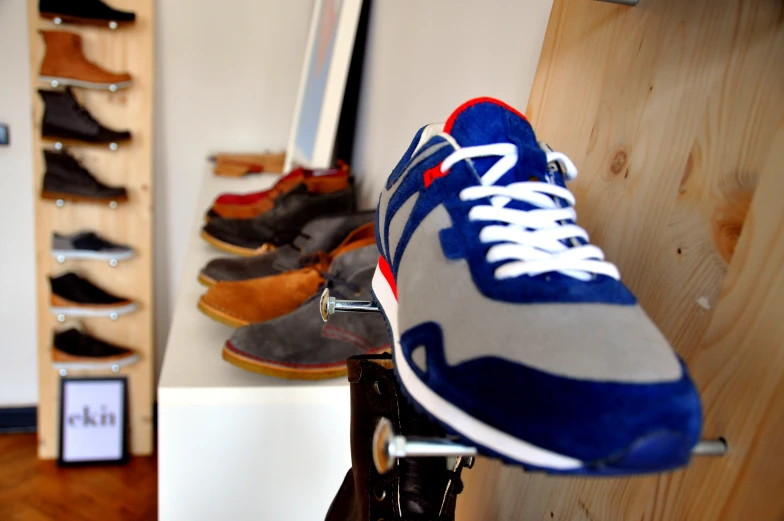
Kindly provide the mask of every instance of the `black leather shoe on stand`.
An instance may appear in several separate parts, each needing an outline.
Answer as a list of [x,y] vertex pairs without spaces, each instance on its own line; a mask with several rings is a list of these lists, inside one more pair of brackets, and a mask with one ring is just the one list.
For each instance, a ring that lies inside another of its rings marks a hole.
[[38,91],[44,102],[45,108],[42,126],[42,138],[51,141],[57,141],[67,144],[107,144],[124,142],[131,139],[130,131],[115,131],[104,126],[95,119],[78,101],[69,87],[64,90],[47,90],[39,89]]
[[60,152],[45,150],[44,153],[46,165],[46,170],[44,175],[41,198],[51,200],[65,200],[87,202],[125,202],[128,198],[126,189],[122,187],[114,187],[105,185],[98,180],[73,157],[64,151]]
[[462,490],[461,472],[468,462],[465,458],[450,459],[442,458],[404,458],[387,474],[379,475],[374,466],[371,448],[374,430],[380,417],[389,418],[398,433],[408,436],[444,436],[443,431],[417,412],[401,394],[393,373],[391,354],[354,356],[347,360],[351,399],[351,440],[352,468],[347,475],[326,516],[326,521],[374,521],[381,519],[388,521],[454,521],[456,497]]
[[105,369],[130,365],[139,360],[139,355],[132,349],[107,342],[93,336],[79,328],[70,328],[66,330],[55,332],[53,340],[52,353],[52,365],[57,369],[88,370]]
[[289,192],[282,195],[277,198],[272,209],[251,219],[226,219],[222,218],[212,219],[204,226],[201,234],[204,239],[216,248],[226,252],[244,256],[250,256],[264,251],[269,248],[284,245],[294,240],[303,226],[313,219],[322,216],[354,211],[355,207],[355,195],[353,185],[344,190],[323,194],[309,192],[306,184],[302,183]]
[[41,17],[53,20],[57,23],[68,23],[106,26],[113,29],[120,25],[131,24],[135,22],[135,13],[123,11],[112,8],[100,0],[39,0],[39,10]]
[[98,317],[107,317],[115,319],[122,315],[130,313],[137,309],[137,304],[130,299],[114,295],[97,286],[87,279],[73,272],[69,272],[56,276],[49,276],[51,290],[50,301],[50,310],[53,314],[65,316]]

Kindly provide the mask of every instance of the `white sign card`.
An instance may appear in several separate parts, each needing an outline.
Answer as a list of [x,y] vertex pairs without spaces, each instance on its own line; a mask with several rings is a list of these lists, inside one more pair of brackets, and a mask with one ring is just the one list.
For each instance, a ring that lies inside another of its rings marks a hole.
[[123,462],[127,460],[126,440],[127,416],[127,379],[123,377],[114,378],[62,378],[61,385],[60,451],[58,462],[62,465],[72,465],[96,463]]

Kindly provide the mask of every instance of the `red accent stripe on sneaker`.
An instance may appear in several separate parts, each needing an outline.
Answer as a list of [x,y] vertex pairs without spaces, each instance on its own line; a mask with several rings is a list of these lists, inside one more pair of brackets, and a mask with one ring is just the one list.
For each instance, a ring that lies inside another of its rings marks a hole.
[[446,176],[449,172],[449,170],[443,172],[440,170],[441,162],[438,165],[425,171],[423,175],[424,182],[424,186],[427,188],[432,184],[435,179]]
[[487,102],[492,103],[507,109],[524,119],[526,121],[528,121],[526,117],[514,108],[503,102],[494,98],[488,97],[480,97],[468,101],[463,104],[454,111],[445,123],[444,132],[449,133],[451,130],[455,120],[465,110],[477,104]]
[[383,256],[380,256],[378,263],[380,269],[391,289],[396,300],[398,297],[396,285],[391,269],[389,265]]

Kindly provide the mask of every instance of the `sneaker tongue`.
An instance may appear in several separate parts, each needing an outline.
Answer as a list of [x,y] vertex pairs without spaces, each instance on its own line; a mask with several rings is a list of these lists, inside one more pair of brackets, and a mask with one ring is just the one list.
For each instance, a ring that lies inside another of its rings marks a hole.
[[[454,137],[461,147],[475,146],[502,143],[511,143],[517,145],[519,157],[517,165],[498,180],[496,184],[505,185],[515,182],[528,181],[533,178],[546,182],[547,165],[545,155],[539,147],[534,131],[524,116],[513,108],[498,100],[490,98],[476,98],[465,103],[453,112],[445,125],[444,131]],[[477,173],[481,176],[498,161],[499,157],[488,157],[471,159]]]

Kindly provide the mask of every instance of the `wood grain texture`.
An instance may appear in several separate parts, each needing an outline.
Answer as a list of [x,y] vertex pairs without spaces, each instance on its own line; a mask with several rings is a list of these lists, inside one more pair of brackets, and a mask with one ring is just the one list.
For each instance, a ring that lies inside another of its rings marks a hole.
[[31,434],[0,435],[0,518],[4,521],[60,521],[64,520],[85,521],[152,521],[157,519],[157,458],[151,457],[132,458],[128,464],[120,466],[61,468],[51,461],[38,461],[36,457],[36,434]]
[[[112,31],[103,28],[69,25],[57,26],[38,17],[38,0],[28,0],[28,18],[30,38],[34,165],[35,172],[37,269],[39,357],[39,457],[52,458],[57,456],[59,375],[51,366],[51,346],[53,331],[59,324],[49,310],[49,275],[73,269],[111,292],[134,299],[140,306],[136,312],[113,321],[105,318],[83,319],[86,328],[100,338],[136,349],[140,352],[141,361],[120,371],[129,377],[130,450],[134,454],[151,454],[153,447],[152,421],[154,354],[153,350],[152,235],[153,209],[152,149],[153,139],[153,0],[114,0],[111,6],[136,12],[138,22],[133,26]],[[132,130],[133,141],[113,152],[106,147],[74,147],[69,149],[94,175],[107,184],[127,186],[130,201],[113,210],[106,205],[68,203],[62,208],[57,208],[53,202],[40,200],[41,183],[45,167],[40,136],[43,104],[37,92],[38,88],[52,88],[38,81],[38,73],[45,47],[37,29],[74,31],[82,35],[85,57],[112,71],[130,71],[134,83],[130,88],[113,93],[75,88],[76,96],[98,120],[111,128]],[[110,240],[131,245],[136,250],[136,257],[113,268],[101,261],[69,261],[60,265],[50,256],[51,232],[71,233],[83,229],[94,230]],[[100,372],[71,371],[68,376],[95,375]]]
[[673,520],[784,520],[784,452],[780,442],[784,433],[784,323],[781,319],[784,306],[784,171],[784,4],[775,0],[643,0],[634,8],[583,0],[555,0],[527,112],[540,138],[570,155],[580,170],[580,176],[570,187],[578,199],[578,221],[620,269],[625,282],[686,361],[703,397],[704,437],[726,436],[731,452],[724,459],[697,458],[684,470],[665,475],[617,479],[585,479],[542,476],[482,460],[466,476],[466,489],[459,502],[458,519]]

